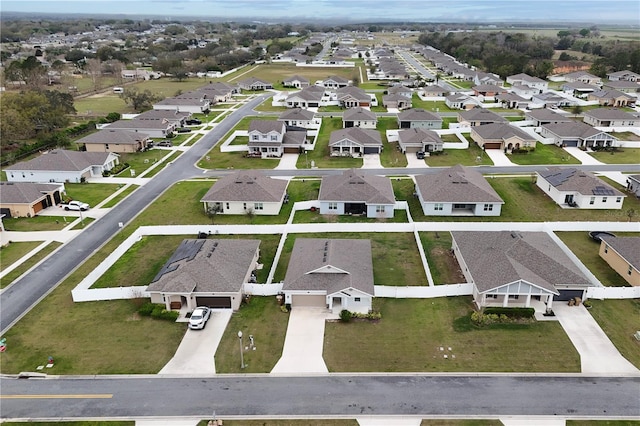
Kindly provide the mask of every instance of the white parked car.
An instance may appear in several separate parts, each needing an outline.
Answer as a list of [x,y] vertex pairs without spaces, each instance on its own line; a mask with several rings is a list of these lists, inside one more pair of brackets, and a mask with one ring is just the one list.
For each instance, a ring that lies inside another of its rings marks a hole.
[[81,202],[82,201],[70,201],[69,203],[65,204],[63,204],[64,209],[68,211],[70,210],[77,211],[85,211],[89,209],[90,208],[89,204]]
[[206,323],[210,317],[211,311],[208,307],[196,307],[192,313],[189,319],[189,329],[203,329],[206,325]]

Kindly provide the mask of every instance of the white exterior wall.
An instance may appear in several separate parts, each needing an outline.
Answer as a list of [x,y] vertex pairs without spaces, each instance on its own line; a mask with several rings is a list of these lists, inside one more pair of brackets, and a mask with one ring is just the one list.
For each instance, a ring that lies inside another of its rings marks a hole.
[[329,207],[330,202],[328,201],[321,201],[320,204],[320,214],[333,214],[344,215],[345,213],[345,206],[344,202],[337,202],[337,209],[330,210]]
[[594,127],[601,127],[600,121],[608,121],[609,123],[608,127],[637,127],[640,123],[638,120],[613,119],[609,120],[600,120],[595,118],[588,115],[584,115],[584,120],[583,118],[584,123],[588,124]]
[[89,168],[82,172],[74,171],[63,172],[49,171],[31,171],[27,170],[23,171],[15,170],[5,170],[8,182],[66,182],[79,183],[82,176],[91,177],[91,169]]
[[[614,195],[610,196],[604,196],[584,195],[576,192],[560,191],[550,184],[544,179],[539,176],[536,181],[536,185],[555,202],[559,205],[567,205],[565,202],[566,195],[573,195],[574,199],[573,200],[578,206],[573,208],[590,209],[622,209],[624,200],[624,196],[619,196]],[[616,203],[616,200],[621,197],[621,201]],[[593,198],[593,204],[590,203]]]
[[[424,214],[428,216],[451,216],[453,208],[451,203],[441,203],[423,202],[421,199],[421,203],[423,210]],[[442,210],[436,210],[435,208],[436,204],[442,204]]]
[[[281,202],[277,203],[263,203],[263,209],[259,210],[255,208],[255,202],[245,202],[236,201],[232,202],[221,202],[223,211],[217,214],[237,215],[246,214],[246,210],[253,209],[254,214],[259,215],[278,215],[281,207]],[[206,205],[212,206],[216,203],[203,203]],[[205,205],[205,212],[207,207]]]
[[[501,203],[476,203],[474,210],[474,216],[500,216],[502,204]],[[493,209],[485,211],[484,206],[488,204],[493,206]]]
[[196,113],[202,113],[209,108],[209,103],[201,105],[154,105],[153,108],[155,110],[164,110],[185,112]]
[[411,121],[410,124],[410,128],[417,128],[436,129],[441,129],[442,127],[442,121]]
[[[391,204],[387,205],[378,204],[380,205],[373,204],[369,204],[371,205],[367,205],[367,218],[393,218],[394,214],[394,205]],[[377,212],[377,206],[384,206],[384,212]]]
[[376,120],[362,120],[364,121],[356,120],[343,120],[343,128],[344,126],[345,128],[344,123],[350,121],[354,122],[353,123],[353,127],[358,127],[366,129],[376,129],[377,124]]

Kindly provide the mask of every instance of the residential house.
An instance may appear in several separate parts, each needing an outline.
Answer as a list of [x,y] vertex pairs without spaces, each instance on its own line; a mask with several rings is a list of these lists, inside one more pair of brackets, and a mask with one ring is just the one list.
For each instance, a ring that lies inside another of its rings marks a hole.
[[284,87],[292,87],[300,89],[311,86],[310,85],[310,80],[305,77],[303,77],[298,75],[294,75],[284,79],[282,83]]
[[191,118],[192,114],[191,112],[173,110],[155,109],[151,109],[153,110],[148,110],[139,114],[134,117],[135,120],[154,120],[162,122],[165,124],[168,122],[173,123],[178,127],[184,126],[187,119]]
[[585,98],[589,95],[601,89],[597,86],[579,81],[564,83],[561,87],[562,90],[569,95],[580,98]]
[[292,108],[294,109],[287,110],[280,114],[278,121],[284,122],[287,128],[302,128],[307,129],[319,127],[320,119],[316,119],[315,112],[301,108]]
[[586,288],[592,285],[574,262],[554,241],[546,232],[476,231],[452,231],[452,250],[468,283],[473,283],[473,297],[476,307],[480,309],[489,306],[514,307],[533,307],[539,301],[545,311],[550,311],[554,300],[566,301],[574,297],[584,299]]
[[538,127],[547,124],[569,122],[575,121],[568,117],[558,113],[550,109],[543,108],[541,109],[537,109],[525,112],[525,120],[529,121],[533,121],[535,126]]
[[499,216],[504,202],[482,175],[472,168],[457,165],[434,174],[415,175],[416,193],[425,216]]
[[403,129],[398,131],[398,139],[399,147],[402,153],[409,153],[424,152],[426,153],[443,151],[443,142],[440,136],[434,131],[419,127]]
[[356,127],[367,129],[375,129],[377,125],[377,118],[376,114],[368,110],[361,107],[356,107],[347,109],[343,114],[343,128]]
[[419,88],[418,91],[422,96],[429,97],[444,97],[449,95],[450,93],[448,90],[438,85],[431,85]]
[[237,85],[233,85],[225,82],[217,82],[211,82],[208,84],[197,89],[196,91],[200,92],[207,96],[208,99],[215,101],[215,103],[232,101],[233,95],[240,93],[240,89]]
[[640,82],[636,81],[618,80],[620,81],[610,81],[603,84],[603,90],[615,90],[632,95],[637,96],[640,91]]
[[538,90],[538,93],[546,92],[548,89],[548,81],[523,73],[519,74],[513,75],[506,77],[506,82],[512,85],[512,86],[521,85],[527,86]]
[[598,178],[590,172],[584,171],[574,168],[549,167],[546,171],[537,172],[536,185],[557,204],[564,208],[597,209],[622,209],[624,199],[626,196],[612,186]]
[[365,129],[357,127],[352,127],[333,131],[330,136],[329,147],[331,156],[361,156],[364,154],[380,154],[382,147],[382,141],[380,133],[376,130],[372,129]]
[[482,108],[474,108],[469,110],[458,113],[458,122],[464,126],[468,126],[472,127],[486,124],[495,123],[505,123],[509,122],[505,118],[490,110]]
[[618,90],[599,90],[588,95],[587,99],[591,101],[598,101],[599,104],[604,106],[621,107],[625,107],[635,105],[636,97]]
[[540,133],[543,138],[553,138],[554,142],[557,146],[580,147],[584,148],[617,146],[618,139],[607,133],[596,129],[586,123],[572,121],[574,122],[566,122],[545,124],[541,126]]
[[507,150],[536,147],[536,139],[520,128],[506,123],[491,123],[488,124],[471,127],[471,137],[482,149],[498,149]]
[[627,185],[626,189],[637,197],[640,198],[640,174],[636,174],[634,175],[627,175],[627,182],[626,180]]
[[501,86],[504,82],[499,76],[495,74],[476,71],[473,77],[473,81],[475,85],[490,85]]
[[583,112],[584,122],[585,123],[595,127],[636,127],[640,126],[640,117],[622,110],[607,108],[600,108]]
[[296,238],[282,288],[286,303],[294,309],[300,306],[326,308],[336,313],[346,310],[353,312],[367,313],[371,310],[374,288],[371,244],[370,240],[360,239],[318,239]]
[[534,95],[532,98],[532,103],[534,104],[541,105],[545,108],[550,108],[565,107],[574,105],[574,101],[571,100],[551,92],[546,92],[538,95]]
[[483,85],[478,85],[471,88],[475,96],[482,96],[486,98],[493,98],[498,95],[503,93],[507,93],[506,89],[500,86],[492,84],[481,84]]
[[388,88],[387,93],[389,95],[399,95],[404,97],[408,99],[412,99],[413,93],[412,89],[403,85],[399,84]]
[[213,102],[200,92],[189,92],[174,97],[166,98],[152,105],[154,110],[163,110],[178,111],[194,113],[201,113],[205,114],[208,113]]
[[288,181],[267,177],[263,172],[256,170],[243,170],[220,178],[200,200],[204,205],[205,213],[214,212],[218,214],[245,214],[249,212],[258,215],[275,215],[279,214],[281,207],[287,196]]
[[249,77],[238,82],[238,86],[244,90],[257,91],[262,90],[273,89],[272,83],[266,81],[255,77]]
[[261,158],[279,158],[285,153],[299,153],[307,143],[307,135],[306,130],[301,131],[287,130],[284,121],[264,120],[251,120],[248,132],[249,138],[248,147],[249,153],[260,153]]
[[67,182],[78,183],[92,177],[102,177],[103,172],[109,171],[119,163],[119,155],[111,152],[95,152],[60,150],[51,150],[27,161],[14,164],[4,168],[8,182]]
[[618,237],[607,235],[602,235],[599,253],[600,257],[606,261],[612,269],[613,269],[632,286],[640,286],[640,237],[636,236],[632,237]]
[[75,142],[79,149],[90,152],[108,152],[125,153],[145,150],[150,140],[147,134],[122,130],[113,130],[105,129],[91,134],[80,139]]
[[585,71],[576,71],[563,75],[565,81],[570,82],[580,82],[592,85],[598,86],[602,86],[602,79],[589,73]]
[[504,93],[498,95],[495,97],[496,101],[500,103],[503,108],[515,109],[526,108],[529,106],[530,101],[527,99],[515,93]]
[[346,87],[350,85],[351,81],[345,78],[339,76],[333,75],[322,81],[322,85],[324,88],[336,90],[340,88]]
[[325,89],[319,86],[310,86],[290,95],[286,99],[286,106],[289,108],[316,108],[323,105],[323,100],[326,98]]
[[369,107],[374,105],[372,97],[368,94],[362,89],[358,87],[352,86],[348,86],[337,89],[336,94],[340,106],[347,108],[358,107]]
[[392,218],[394,214],[394,207],[396,202],[391,182],[388,177],[365,174],[361,171],[356,169],[349,169],[338,175],[323,175],[318,198],[320,205],[320,214],[353,215],[365,215],[369,218]]
[[134,132],[138,132],[152,138],[166,138],[171,136],[180,125],[178,121],[166,119],[159,120],[143,119],[137,119],[135,118],[130,120],[119,120],[113,123],[104,126],[102,130],[120,130]]
[[607,73],[607,78],[611,81],[621,81],[640,82],[640,74],[628,70],[624,70],[615,72]]
[[388,109],[391,108],[401,110],[411,108],[412,104],[412,99],[399,94],[389,94],[382,96],[383,106]]
[[252,275],[258,264],[260,240],[224,239],[185,239],[176,250],[147,287],[146,290],[150,295],[152,303],[164,304],[167,310],[184,310],[191,311],[199,306],[221,309],[239,309],[244,293],[244,284],[252,281]]
[[413,108],[398,113],[398,126],[400,129],[417,128],[441,129],[443,120],[440,116],[425,110]]
[[459,93],[456,93],[446,96],[445,100],[445,104],[451,109],[456,109],[469,110],[480,106],[480,102],[476,99],[464,94]]
[[65,189],[63,184],[36,183],[28,182],[0,182],[0,216],[4,215],[4,218],[21,217],[34,217],[42,210],[60,203]]
[[530,99],[535,95],[540,93],[538,89],[529,86],[523,85],[513,85],[509,90],[514,94],[523,97],[527,99]]

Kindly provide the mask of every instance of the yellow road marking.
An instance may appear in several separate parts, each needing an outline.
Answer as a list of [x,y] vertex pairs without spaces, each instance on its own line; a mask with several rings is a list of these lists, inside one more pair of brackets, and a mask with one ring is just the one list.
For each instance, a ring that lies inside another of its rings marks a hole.
[[113,394],[85,394],[87,395],[79,394],[35,394],[31,395],[25,394],[23,395],[0,395],[0,399],[108,399],[113,397]]

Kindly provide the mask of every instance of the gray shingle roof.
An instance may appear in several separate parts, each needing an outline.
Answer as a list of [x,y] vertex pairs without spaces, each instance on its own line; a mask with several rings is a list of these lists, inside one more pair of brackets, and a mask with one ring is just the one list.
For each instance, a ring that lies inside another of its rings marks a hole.
[[358,87],[352,86],[340,87],[336,92],[338,100],[342,100],[351,97],[358,100],[363,101],[371,101],[371,97],[362,89]]
[[451,233],[469,270],[475,284],[480,292],[486,292],[521,279],[538,286],[557,293],[555,285],[566,285],[587,286],[592,285],[574,263],[548,235],[542,232],[476,231],[455,231]]
[[561,137],[569,137],[588,138],[604,132],[603,132],[585,123],[572,121],[570,122],[543,124],[542,127],[548,130],[554,134]]
[[343,121],[370,121],[372,120],[377,121],[377,117],[375,113],[372,112],[361,107],[357,107],[353,108],[348,108],[343,114]]
[[236,292],[241,291],[247,273],[254,268],[254,256],[260,244],[260,240],[236,240],[232,239],[206,240],[185,239],[180,245],[148,287],[146,291],[157,292],[164,292],[185,293]]
[[485,140],[505,140],[512,137],[516,137],[526,141],[532,141],[535,145],[536,139],[516,126],[513,126],[508,123],[492,123],[484,125],[474,126],[471,130],[480,136]]
[[106,162],[110,155],[117,155],[112,153],[78,151],[60,150],[52,150],[28,161],[15,164],[5,168],[6,170],[61,171],[82,171],[93,166],[103,166]]
[[278,120],[300,120],[309,121],[313,119],[315,115],[314,112],[306,109],[298,108],[295,108],[284,111],[279,117]]
[[318,198],[321,201],[330,201],[363,202],[369,204],[395,204],[395,197],[390,179],[382,176],[368,175],[363,174],[355,169],[350,169],[339,175],[329,175],[323,176]]
[[141,132],[134,132],[123,130],[117,130],[105,129],[89,135],[76,141],[76,143],[83,144],[110,144],[108,143],[127,145],[136,145],[140,142],[148,139],[148,135]]
[[443,144],[441,137],[435,132],[431,130],[420,128],[414,128],[410,129],[403,129],[398,131],[398,141],[402,144],[413,144],[426,142],[430,142],[438,144]]
[[282,81],[285,82],[291,82],[296,81],[309,83],[309,79],[306,79],[308,78],[297,75],[292,75],[294,76],[287,77],[287,78]]
[[[591,172],[579,170],[575,168],[550,167],[545,171],[538,172],[540,176],[553,186],[560,191],[574,191],[584,195],[596,195],[619,196],[624,196],[624,194],[602,180],[593,175]],[[608,194],[603,193],[602,188],[608,190]]]
[[467,111],[460,112],[458,116],[467,121],[473,121],[496,122],[506,122],[507,120],[503,117],[490,110],[482,108],[474,108]]
[[304,100],[309,101],[320,101],[324,94],[324,88],[317,86],[310,86],[305,88],[298,92],[292,94],[287,97],[287,100],[298,97]]
[[427,202],[444,202],[457,203],[476,202],[503,203],[503,201],[497,193],[480,173],[473,169],[461,165],[457,165],[436,174],[415,175],[417,190],[421,195],[422,199]]
[[567,122],[571,122],[575,121],[570,118],[556,112],[550,109],[544,108],[543,108],[525,112],[525,117],[530,117],[536,120],[541,121]]
[[360,239],[318,239],[296,238],[284,281],[283,290],[326,290],[330,294],[350,288],[354,288],[373,296],[374,292],[373,272],[370,240]]
[[202,198],[200,202],[218,202],[235,201],[258,202],[278,202],[282,201],[288,184],[286,180],[275,179],[265,176],[262,172],[254,170],[247,170],[245,171],[240,171],[222,178],[216,182]]
[[583,112],[583,115],[593,117],[597,119],[615,119],[632,120],[636,120],[639,118],[634,115],[625,111],[613,108],[599,108]]
[[441,117],[433,113],[426,111],[422,109],[412,108],[398,113],[398,121],[442,121]]
[[624,259],[637,270],[640,270],[640,237],[637,236],[633,237],[615,237],[602,234],[601,239],[615,251]]
[[139,114],[134,118],[137,120],[161,120],[166,119],[170,121],[180,121],[192,115],[188,112],[181,112],[174,110],[168,110],[164,109],[162,110],[149,110]]
[[349,128],[341,129],[332,132],[330,136],[330,140],[329,144],[330,146],[341,140],[346,139],[359,143],[365,146],[382,146],[382,141],[380,133],[376,130],[372,129],[365,129],[357,127],[353,127]]
[[43,198],[45,194],[58,189],[63,189],[62,184],[45,184],[25,182],[0,182],[0,204],[31,204]]
[[285,131],[285,125],[283,122],[274,120],[252,120],[249,125],[248,131],[251,132],[256,131],[263,134],[267,134],[273,131],[283,135]]

